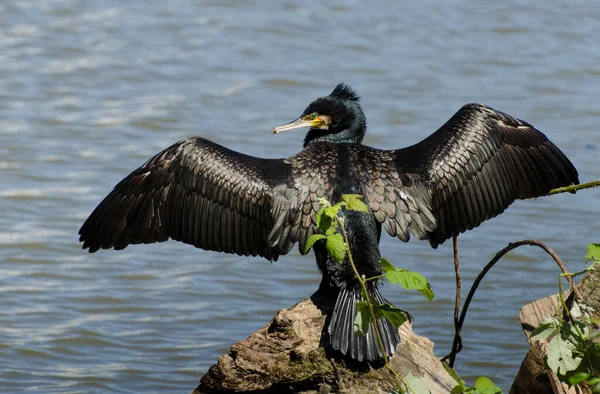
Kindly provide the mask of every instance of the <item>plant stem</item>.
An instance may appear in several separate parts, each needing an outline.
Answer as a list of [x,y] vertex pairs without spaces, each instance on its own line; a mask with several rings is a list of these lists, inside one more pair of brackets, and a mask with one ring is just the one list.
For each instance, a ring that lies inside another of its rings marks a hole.
[[380,348],[382,351],[384,360],[386,365],[388,364],[389,360],[382,341],[375,316],[370,298],[368,297],[368,293],[366,284],[366,280],[362,277],[355,266],[349,246],[349,239],[343,222],[340,218],[336,216],[337,221],[340,226],[344,238],[346,253],[347,253],[349,262],[354,272],[356,277],[360,284],[363,292],[366,296],[366,301],[368,305],[372,323],[375,331]]
[[370,298],[368,296],[367,286],[366,285],[369,280],[378,279],[386,275],[381,275],[370,278],[364,278],[358,271],[354,262],[349,246],[349,239],[343,222],[339,217],[335,217],[341,229],[345,244],[345,248],[349,262],[355,275],[361,286],[362,292],[366,297],[365,301],[369,307],[369,311],[373,328],[375,331],[379,346],[382,352],[386,369],[390,372],[396,381],[396,386],[399,387],[404,386],[409,392],[414,394],[414,392],[403,378],[393,369],[389,363],[389,358],[385,350],[373,308]]
[[365,281],[365,282],[369,282],[369,281],[381,279],[385,277],[385,276],[383,273],[382,275],[378,275],[373,277],[366,278]]
[[[567,280],[572,280],[573,275],[570,273],[560,273],[558,279],[559,277],[559,290],[558,297],[566,315],[567,315],[569,320],[574,323],[574,320],[570,312],[570,310],[565,301],[563,295],[563,286],[562,281],[563,277],[567,277]],[[579,336],[579,340],[582,341],[584,340],[583,335],[578,325],[574,324],[573,325]],[[578,296],[577,299],[581,299]]]
[[449,366],[453,368],[456,356],[462,349],[461,325],[459,323],[460,297],[461,299],[461,281],[460,268],[458,248],[458,240],[457,236],[453,236],[453,249],[456,284],[455,304],[454,315],[455,334],[457,338],[456,345],[452,350],[451,355],[449,362]]
[[585,183],[576,185],[572,185],[558,188],[552,190],[546,195],[551,195],[568,192],[571,192],[584,189],[600,186],[600,180],[594,180],[596,181],[592,181]]

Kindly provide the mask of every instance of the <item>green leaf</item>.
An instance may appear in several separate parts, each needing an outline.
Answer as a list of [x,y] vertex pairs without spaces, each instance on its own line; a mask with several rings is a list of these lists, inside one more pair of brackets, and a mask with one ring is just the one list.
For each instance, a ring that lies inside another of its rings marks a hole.
[[374,305],[374,309],[381,312],[382,317],[384,317],[396,328],[400,327],[408,318],[406,312],[389,304],[381,304],[376,306]]
[[327,238],[327,236],[322,234],[312,234],[307,241],[305,248],[305,253],[309,253],[308,252],[314,244],[316,242],[319,240]]
[[399,268],[393,268],[395,269],[390,269],[387,271],[385,271],[385,275],[388,280],[391,284],[400,284],[403,279],[402,278],[402,273],[407,272],[408,272],[408,270]]
[[430,302],[434,297],[434,293],[429,283],[424,276],[419,273],[406,270],[407,269],[396,268],[386,258],[381,258],[379,262],[386,277],[391,284],[398,284],[407,289],[416,289],[426,297]]
[[342,262],[346,254],[346,250],[344,240],[342,235],[338,233],[331,235],[327,237],[326,245],[325,245],[328,252],[331,256],[335,258],[338,262]]
[[591,385],[598,383],[600,383],[600,378],[598,377],[593,377],[589,379],[588,382]]
[[336,227],[336,223],[332,217],[328,216],[325,210],[327,208],[322,208],[317,212],[316,217],[316,222],[317,226],[322,233],[329,235],[334,231]]
[[455,370],[446,363],[442,361],[442,366],[443,364],[444,368],[453,379],[458,383],[458,387],[460,387],[463,391],[467,388],[466,387],[463,381]]
[[[380,319],[384,317],[383,313],[379,308],[383,305],[374,297],[369,295],[368,297],[373,309],[373,313],[375,317],[376,320]],[[364,293],[363,296],[364,298]]]
[[[579,321],[575,320],[570,328],[572,337],[575,338],[575,343],[578,343],[583,341],[590,336],[590,329],[587,324],[582,321]],[[570,315],[573,316],[573,314]]]
[[360,337],[365,336],[369,329],[370,321],[371,321],[371,317],[367,302],[359,302],[356,306],[357,310],[357,314],[354,323],[354,332]]
[[356,199],[360,199],[363,197],[359,194],[343,194],[341,197],[343,202],[349,203],[348,202],[351,200]]
[[502,394],[502,389],[494,384],[492,380],[486,377],[479,377],[476,381],[474,386],[476,393],[481,394]]
[[591,386],[597,385],[593,388],[593,392],[596,393],[600,392],[600,378],[596,377],[592,377],[586,382]]
[[432,301],[434,297],[434,293],[429,283],[427,283],[427,288],[425,289],[419,289],[418,291],[426,297],[430,302]]
[[575,370],[579,365],[582,359],[580,357],[572,355],[575,347],[571,342],[563,340],[560,335],[555,335],[550,341],[548,345],[546,361],[549,367],[556,373],[560,375],[565,375],[567,372]]
[[540,340],[545,339],[558,332],[558,326],[556,320],[542,323],[535,328],[530,337],[531,340]]
[[591,374],[587,372],[578,372],[574,374],[570,376],[569,375],[568,381],[570,386],[576,385],[588,380],[591,376]]
[[324,214],[331,218],[332,220],[336,217],[338,213],[341,208],[341,205],[338,203],[331,207],[328,207],[324,208]]
[[403,269],[396,268],[395,270],[386,272],[385,275],[389,282],[393,284],[399,284],[403,287],[407,289],[414,289],[419,290],[428,288],[428,283],[424,276],[419,273],[410,271]]
[[341,197],[346,203],[346,209],[354,211],[365,212],[369,212],[369,208],[362,200],[362,196],[354,194],[345,194]]
[[409,388],[408,392],[411,392],[415,394],[429,394],[431,393],[429,389],[428,389],[422,379],[419,378],[414,376],[410,371],[407,376],[405,378],[406,384],[407,384]]
[[389,271],[395,270],[396,269],[392,263],[387,259],[385,258],[381,258],[379,261],[379,263],[383,271],[386,273]]
[[588,245],[587,254],[585,258],[585,261],[600,261],[600,244],[594,243],[592,243]]
[[453,387],[450,393],[451,394],[462,394],[466,393],[466,387],[460,386],[461,385],[457,385]]

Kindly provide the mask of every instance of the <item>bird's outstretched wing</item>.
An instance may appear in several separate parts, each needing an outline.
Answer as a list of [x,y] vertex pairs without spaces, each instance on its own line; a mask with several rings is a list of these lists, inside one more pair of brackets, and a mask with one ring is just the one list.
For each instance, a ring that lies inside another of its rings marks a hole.
[[[435,219],[434,229],[421,227],[421,231],[411,231],[420,238],[428,238],[432,246],[436,247],[452,236],[473,228],[504,211],[514,200],[545,195],[555,188],[579,183],[577,171],[567,157],[542,133],[526,122],[480,104],[469,104],[464,106],[438,130],[426,139],[412,146],[394,151],[388,151],[395,159],[396,172],[392,176],[406,179],[405,186],[396,189],[396,194],[406,193],[428,206]],[[425,186],[426,195],[420,190],[419,186]],[[414,191],[407,190],[407,185],[412,187]]]
[[201,137],[185,139],[160,152],[117,184],[86,220],[79,232],[83,246],[93,253],[101,248],[122,249],[131,244],[162,242],[170,238],[208,250],[277,259],[279,255],[286,254],[299,239],[303,245],[307,236],[315,232],[313,220],[305,220],[299,195],[307,197],[310,193],[298,193],[292,177],[292,165],[284,159],[262,159],[237,153]]

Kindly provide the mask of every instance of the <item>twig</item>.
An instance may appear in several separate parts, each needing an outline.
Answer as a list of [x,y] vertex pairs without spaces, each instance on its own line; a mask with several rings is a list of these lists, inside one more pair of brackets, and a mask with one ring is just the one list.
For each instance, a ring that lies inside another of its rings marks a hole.
[[459,311],[460,307],[461,287],[461,281],[460,268],[458,246],[458,240],[457,236],[453,236],[453,251],[455,272],[456,284],[455,306],[454,313],[455,338],[459,338],[453,344],[451,355],[449,362],[449,366],[453,367],[455,360],[456,356],[462,349],[462,343],[461,328],[459,324]]
[[547,195],[551,195],[568,192],[571,192],[584,189],[600,186],[600,180],[594,180],[596,181],[592,181],[581,184],[562,187],[551,190]]
[[542,242],[535,240],[523,240],[513,243],[511,243],[506,247],[497,253],[494,257],[482,270],[475,280],[465,300],[464,306],[458,322],[458,328],[456,329],[451,353],[443,357],[442,361],[455,358],[455,350],[458,346],[460,334],[470,303],[479,285],[487,273],[505,254],[514,249],[523,245],[538,246],[548,253],[555,261],[565,275],[569,284],[577,297],[581,298],[579,292],[575,286],[571,276],[568,275],[569,273],[561,259],[558,256],[555,251],[548,247]]
[[554,189],[550,190],[547,194],[540,196],[529,197],[526,199],[531,199],[540,197],[549,196],[556,194],[564,193],[569,192],[574,192],[576,191],[600,186],[600,180],[592,181],[580,184],[561,187]]
[[[578,288],[574,286],[572,274],[568,272],[562,261],[555,252],[540,241],[530,240],[525,240],[510,244],[499,252],[496,255],[484,268],[473,283],[465,302],[460,318],[457,319],[459,305],[460,289],[461,283],[458,256],[458,246],[457,237],[453,236],[454,260],[457,287],[456,295],[454,321],[455,325],[455,334],[451,352],[442,358],[442,362],[449,359],[449,367],[453,367],[456,355],[462,348],[462,340],[461,331],[470,302],[480,282],[487,273],[504,254],[517,247],[524,245],[538,246],[546,251],[556,261],[567,280],[572,290],[579,299],[581,298]],[[567,192],[571,192],[600,186],[600,180],[596,180],[581,184],[562,187],[550,190],[546,195],[548,196]]]

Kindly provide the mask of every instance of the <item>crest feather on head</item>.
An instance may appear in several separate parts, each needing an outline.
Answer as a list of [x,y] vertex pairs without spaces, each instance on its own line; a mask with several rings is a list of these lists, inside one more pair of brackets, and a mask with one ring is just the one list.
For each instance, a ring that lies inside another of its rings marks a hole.
[[350,86],[343,83],[339,83],[332,92],[329,96],[353,101],[359,101],[360,98],[356,93]]

